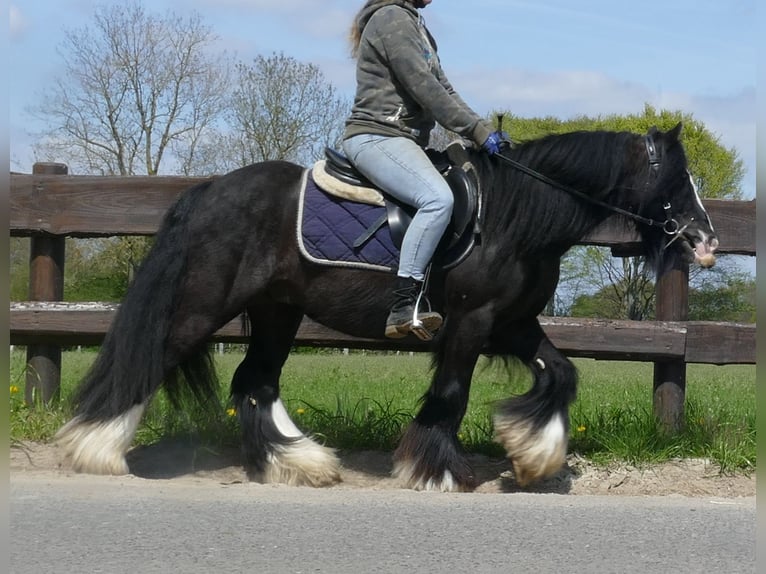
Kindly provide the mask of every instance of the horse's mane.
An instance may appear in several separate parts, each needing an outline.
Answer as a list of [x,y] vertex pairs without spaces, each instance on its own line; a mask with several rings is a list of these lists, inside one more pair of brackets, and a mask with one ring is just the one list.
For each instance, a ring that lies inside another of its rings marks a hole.
[[[610,212],[545,183],[496,158],[482,164],[486,208],[484,215],[483,230],[491,237],[500,242],[509,241],[508,247],[518,253],[560,256],[570,246],[594,228]],[[640,136],[627,132],[593,131],[578,131],[557,135],[550,135],[516,145],[506,152],[507,156],[559,183],[575,189],[593,198],[612,203],[626,184],[626,175],[634,174],[640,167],[633,151]]]

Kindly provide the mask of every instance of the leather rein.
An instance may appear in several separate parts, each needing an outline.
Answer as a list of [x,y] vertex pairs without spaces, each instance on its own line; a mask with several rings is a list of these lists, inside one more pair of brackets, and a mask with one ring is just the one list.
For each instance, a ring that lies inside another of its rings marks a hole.
[[[518,170],[539,180],[553,187],[566,192],[573,196],[618,214],[625,216],[645,225],[662,228],[667,235],[678,236],[683,230],[679,228],[679,224],[671,215],[671,205],[668,201],[662,205],[667,219],[663,222],[648,218],[593,198],[575,188],[562,184],[499,152],[495,156]],[[650,178],[657,178],[661,162],[654,140],[651,134],[644,135],[644,141],[647,152],[650,169]]]

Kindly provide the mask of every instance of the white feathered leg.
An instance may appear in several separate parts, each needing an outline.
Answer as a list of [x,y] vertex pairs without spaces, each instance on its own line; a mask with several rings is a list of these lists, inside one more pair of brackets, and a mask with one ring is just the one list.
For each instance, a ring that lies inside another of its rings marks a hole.
[[281,399],[277,399],[270,407],[272,418],[279,433],[289,440],[282,444],[272,444],[265,469],[262,476],[264,482],[318,487],[331,485],[340,481],[340,463],[333,449],[321,445],[303,434],[295,425],[287,412]]

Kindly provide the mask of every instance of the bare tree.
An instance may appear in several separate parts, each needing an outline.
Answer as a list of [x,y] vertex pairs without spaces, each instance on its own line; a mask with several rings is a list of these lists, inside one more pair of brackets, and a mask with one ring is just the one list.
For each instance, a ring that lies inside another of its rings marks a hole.
[[585,290],[596,294],[594,302],[600,310],[603,317],[620,318],[635,320],[645,320],[651,318],[654,312],[654,291],[653,274],[647,265],[644,257],[613,257],[608,249],[590,246],[581,248],[583,253],[578,262],[583,266],[574,271],[570,268],[568,280],[579,278],[581,287],[585,285]]
[[63,61],[62,73],[33,113],[46,121],[50,128],[37,148],[39,158],[67,162],[73,170],[97,174],[156,175],[163,163],[170,164],[170,172],[191,172],[199,143],[207,128],[220,116],[228,83],[227,65],[222,57],[211,56],[208,48],[216,39],[195,12],[182,17],[169,13],[163,17],[147,13],[138,1],[125,4],[97,8],[91,25],[67,31],[65,40],[59,50]]
[[215,152],[207,155],[208,162],[219,172],[264,160],[288,160],[306,165],[321,157],[325,146],[336,146],[339,142],[350,103],[340,96],[318,67],[312,64],[302,63],[286,55],[275,53],[268,57],[258,55],[250,66],[240,62],[236,67],[234,87],[228,103],[226,115],[226,131],[219,134],[208,146]]

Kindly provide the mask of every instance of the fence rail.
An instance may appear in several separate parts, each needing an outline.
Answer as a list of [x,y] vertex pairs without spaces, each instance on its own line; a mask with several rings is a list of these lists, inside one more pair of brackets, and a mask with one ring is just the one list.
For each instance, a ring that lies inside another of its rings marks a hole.
[[[29,301],[10,303],[11,344],[28,345],[28,357],[36,376],[27,380],[27,397],[37,390],[45,401],[55,396],[58,390],[61,346],[101,343],[118,306],[100,303],[63,303],[63,273],[65,262],[64,237],[99,237],[155,234],[166,210],[185,189],[208,178],[174,177],[126,177],[68,176],[65,164],[36,164],[32,175],[11,173],[10,200],[10,235],[31,238]],[[646,322],[541,317],[541,324],[553,343],[570,357],[651,361],[655,363],[654,386],[655,413],[668,427],[677,428],[683,412],[686,363],[730,364],[735,363],[755,363],[755,324],[686,321],[688,310],[688,267],[680,265],[658,278],[656,289],[657,321]],[[721,242],[718,254],[756,255],[755,201],[704,200]],[[428,345],[415,340],[357,339],[304,318],[295,345],[424,351]],[[639,237],[611,218],[581,243],[610,247],[614,256],[641,255]],[[239,321],[233,321],[214,334],[215,341],[247,342]]]
[[[556,347],[571,357],[644,361],[680,360],[686,363],[705,363],[709,364],[754,363],[755,325],[701,321],[678,322],[636,321],[557,317],[541,317],[539,322]],[[12,302],[10,306],[10,338],[15,344],[24,345],[55,342],[63,346],[100,345],[120,305],[100,303]],[[398,341],[355,337],[324,326],[305,317],[298,331],[295,342],[296,346],[331,347],[412,351],[428,351],[428,344],[412,338]],[[231,343],[248,343],[248,337],[243,331],[241,321],[237,318],[213,334],[212,341]],[[489,347],[484,351],[491,355],[495,350]]]

